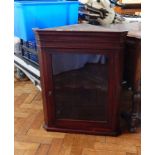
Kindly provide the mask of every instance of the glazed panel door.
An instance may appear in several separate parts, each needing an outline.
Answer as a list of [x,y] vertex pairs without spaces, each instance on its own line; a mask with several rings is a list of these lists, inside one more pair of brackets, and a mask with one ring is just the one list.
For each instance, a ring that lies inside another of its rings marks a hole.
[[52,110],[52,114],[51,124],[56,127],[61,128],[81,129],[84,130],[88,128],[92,129],[92,130],[111,127],[113,114],[112,108],[116,106],[114,102],[114,90],[113,80],[115,79],[114,74],[114,68],[113,64],[114,62],[114,58],[112,54],[102,54],[102,52],[97,53],[93,51],[87,52],[66,52],[57,50],[56,53],[53,49],[48,55],[48,59],[50,60],[50,74],[49,72],[51,82],[52,98],[49,99],[49,103]]
[[107,105],[108,99],[108,58],[102,54],[90,54],[65,53],[57,52],[52,54],[52,61],[53,79],[54,93],[55,111],[56,111],[55,115],[56,119],[80,120],[91,121],[96,121],[107,122],[108,117],[107,113],[108,103]]

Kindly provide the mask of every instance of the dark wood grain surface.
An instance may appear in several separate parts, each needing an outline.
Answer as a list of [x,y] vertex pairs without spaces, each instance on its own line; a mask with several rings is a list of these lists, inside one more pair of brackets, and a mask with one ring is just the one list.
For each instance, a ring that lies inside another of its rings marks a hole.
[[[35,30],[37,45],[39,55],[41,74],[41,78],[43,101],[44,113],[45,123],[45,127],[47,130],[54,131],[77,132],[93,134],[100,134],[117,135],[119,132],[119,109],[121,90],[121,84],[123,76],[123,54],[127,32],[128,31],[113,31],[113,32],[102,30],[96,32],[87,30],[86,24],[85,27],[82,31],[78,31],[79,28],[81,28],[81,25],[77,25],[74,30],[68,30],[66,31],[58,29],[53,29]],[[109,62],[108,69],[108,79],[107,106],[106,110],[107,114],[107,121],[103,122],[101,121],[85,120],[63,119],[56,119],[56,107],[53,81],[52,70],[52,56],[53,52],[61,52],[85,54],[87,53],[96,54],[102,54],[108,57]],[[88,28],[93,29],[94,27],[93,25]],[[71,25],[67,28],[70,29]]]

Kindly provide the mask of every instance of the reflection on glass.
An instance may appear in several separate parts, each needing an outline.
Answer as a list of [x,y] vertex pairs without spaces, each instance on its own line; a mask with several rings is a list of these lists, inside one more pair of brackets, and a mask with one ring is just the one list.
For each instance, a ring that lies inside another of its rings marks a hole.
[[56,118],[59,119],[89,120],[96,121],[107,121],[107,102],[108,80],[108,59],[104,55],[86,54],[80,54],[62,53],[53,53],[52,58],[53,77],[56,109]]

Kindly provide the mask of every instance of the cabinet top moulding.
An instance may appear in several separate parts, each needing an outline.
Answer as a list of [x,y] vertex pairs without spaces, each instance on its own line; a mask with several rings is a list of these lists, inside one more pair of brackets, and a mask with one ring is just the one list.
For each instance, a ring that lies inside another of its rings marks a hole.
[[54,28],[44,29],[34,29],[36,37],[37,45],[38,46],[44,48],[63,49],[90,49],[99,50],[103,49],[107,50],[111,50],[123,48],[125,39],[127,34],[127,30],[106,28],[105,27],[97,26],[86,24],[75,24],[77,25],[66,26]]

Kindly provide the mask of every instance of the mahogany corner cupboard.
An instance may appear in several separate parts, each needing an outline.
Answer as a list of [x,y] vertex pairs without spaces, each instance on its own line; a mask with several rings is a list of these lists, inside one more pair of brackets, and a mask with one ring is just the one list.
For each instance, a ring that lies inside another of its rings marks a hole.
[[119,135],[119,108],[121,88],[122,76],[123,53],[124,45],[127,33],[126,31],[112,31],[102,27],[85,24],[77,24],[75,25],[46,29],[34,29],[35,33],[40,62],[41,80],[43,101],[44,119],[45,123],[44,127],[49,131],[56,131],[80,133],[108,135]]

